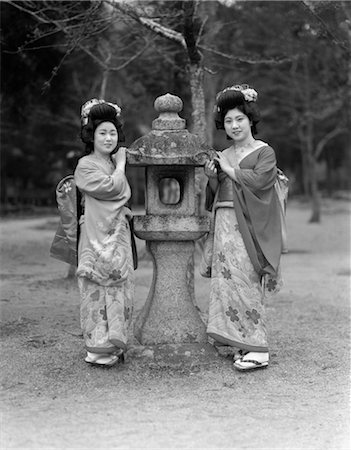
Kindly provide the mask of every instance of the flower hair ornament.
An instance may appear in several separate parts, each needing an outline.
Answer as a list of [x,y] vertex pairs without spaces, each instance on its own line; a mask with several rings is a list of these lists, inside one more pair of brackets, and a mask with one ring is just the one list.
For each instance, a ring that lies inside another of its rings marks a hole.
[[[245,101],[250,102],[256,102],[257,100],[258,95],[257,91],[252,88],[250,88],[250,86],[246,84],[241,84],[243,85],[236,85],[230,86],[226,88],[219,92],[216,96],[216,103],[218,103],[218,101],[222,94],[223,94],[228,91],[239,91],[243,94]],[[215,105],[215,110],[216,108],[219,113],[220,111],[220,107],[216,106]]]
[[88,121],[88,117],[92,107],[99,104],[105,103],[113,107],[116,111],[116,117],[119,117],[121,113],[121,108],[116,104],[111,103],[106,101],[102,99],[99,99],[93,98],[82,105],[81,110],[81,122],[82,126],[83,126],[87,125]]

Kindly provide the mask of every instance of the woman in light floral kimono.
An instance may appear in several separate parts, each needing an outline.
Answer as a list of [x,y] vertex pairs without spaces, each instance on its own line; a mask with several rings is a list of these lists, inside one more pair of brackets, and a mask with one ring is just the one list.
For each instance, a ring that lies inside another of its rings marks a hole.
[[126,205],[132,194],[125,174],[126,158],[126,149],[122,147],[116,151],[118,141],[125,140],[121,129],[120,110],[118,106],[101,100],[93,99],[82,106],[82,122],[81,137],[86,146],[87,155],[80,159],[74,174],[76,185],[82,195],[83,213],[80,218],[80,230],[78,250],[78,264],[77,273],[81,299],[81,325],[87,353],[85,361],[92,364],[103,366],[111,366],[122,359],[127,344],[128,330],[132,316],[134,289],[134,272],[130,229],[128,220],[131,216],[131,211]]
[[217,152],[217,157],[205,164],[205,172],[209,180],[206,193],[207,208],[211,210],[216,196],[214,248],[211,275],[211,287],[207,333],[214,341],[215,345],[225,345],[234,347],[234,367],[241,371],[267,367],[269,362],[269,353],[265,317],[264,299],[279,289],[281,283],[279,266],[282,247],[281,209],[275,188],[277,177],[276,159],[274,150],[265,142],[255,139],[256,125],[259,120],[259,112],[256,104],[257,92],[247,85],[237,85],[225,89],[217,95],[214,115],[217,129],[224,129],[232,145],[221,152]]

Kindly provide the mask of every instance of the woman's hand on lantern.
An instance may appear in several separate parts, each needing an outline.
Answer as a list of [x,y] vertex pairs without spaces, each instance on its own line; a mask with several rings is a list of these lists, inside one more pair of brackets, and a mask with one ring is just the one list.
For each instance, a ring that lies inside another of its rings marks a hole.
[[215,161],[219,161],[218,162],[223,172],[227,173],[230,177],[231,176],[233,172],[233,168],[226,156],[221,152],[217,152],[217,157],[214,158]]
[[204,171],[206,176],[211,179],[212,178],[217,178],[217,170],[215,164],[213,160],[209,160],[205,162]]
[[120,147],[116,153],[112,155],[113,160],[114,160],[116,165],[116,169],[118,169],[124,171],[125,171],[126,161],[126,147]]

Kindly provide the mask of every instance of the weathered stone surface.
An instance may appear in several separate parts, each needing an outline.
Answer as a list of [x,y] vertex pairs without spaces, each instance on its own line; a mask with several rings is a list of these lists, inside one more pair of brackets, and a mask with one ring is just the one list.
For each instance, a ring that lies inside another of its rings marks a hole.
[[134,221],[134,229],[136,236],[142,239],[150,241],[190,241],[197,240],[209,231],[210,223],[210,218],[206,216],[191,216],[153,215],[146,215],[144,216],[135,216]]
[[154,264],[154,279],[147,299],[143,309],[136,320],[134,332],[139,342],[144,345],[190,343],[207,343],[207,337],[204,325],[192,301],[193,296],[189,289],[187,281],[187,264],[194,251],[194,241],[178,242],[166,242],[150,241],[149,248]]
[[154,103],[155,108],[160,114],[158,118],[153,121],[151,132],[135,141],[129,148],[127,154],[127,160],[129,165],[136,166],[164,165],[172,165],[203,166],[206,160],[214,156],[214,150],[206,144],[201,142],[198,136],[191,133],[185,129],[185,120],[179,117],[178,114],[183,108],[183,101],[178,97],[168,93],[156,99]]
[[[186,215],[190,216],[194,214],[196,207],[195,178],[194,167],[188,166],[152,166],[146,168],[146,214],[172,215]],[[162,180],[167,178],[173,178],[179,183],[180,197],[179,202],[171,205],[163,203],[160,196],[160,184]]]
[[203,166],[206,161],[214,156],[214,151],[208,145],[201,142],[198,136],[190,133],[186,130],[178,131],[165,131],[161,132],[153,130],[146,135],[136,140],[129,148],[127,153],[128,163],[133,166],[166,165],[174,165]]
[[156,111],[158,111],[161,115],[167,113],[171,114],[175,114],[176,118],[178,113],[183,109],[183,102],[180,97],[174,95],[169,93],[168,93],[158,97],[157,97],[154,103],[154,107]]
[[178,114],[183,108],[183,104],[182,100],[178,97],[168,93],[164,95],[159,97],[155,100],[154,105],[155,110],[160,113],[159,117],[153,121],[152,126],[153,130],[181,130],[185,128],[185,120],[179,117]]

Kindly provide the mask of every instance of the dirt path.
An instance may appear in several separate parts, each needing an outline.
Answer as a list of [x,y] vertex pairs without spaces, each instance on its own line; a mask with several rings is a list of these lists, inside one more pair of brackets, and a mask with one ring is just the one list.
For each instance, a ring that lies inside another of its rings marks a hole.
[[[220,357],[216,364],[196,370],[161,370],[129,358],[126,364],[105,370],[87,366],[83,360],[83,346],[79,326],[79,298],[75,280],[65,280],[67,266],[48,257],[48,249],[53,236],[56,218],[5,220],[0,223],[1,241],[1,372],[2,390],[1,423],[1,449],[15,448],[22,449],[158,448],[167,449],[189,448],[274,449],[347,449],[350,442],[349,404],[350,372],[349,347],[350,250],[349,233],[350,205],[345,202],[324,201],[322,224],[308,225],[309,207],[290,202],[288,220],[290,253],[283,257],[284,290],[268,304],[269,325],[271,340],[271,365],[267,370],[241,374],[233,370],[230,360]],[[136,305],[138,310],[147,296],[151,274],[151,263],[144,259],[137,271]],[[205,310],[209,283],[196,275],[196,302]]]

